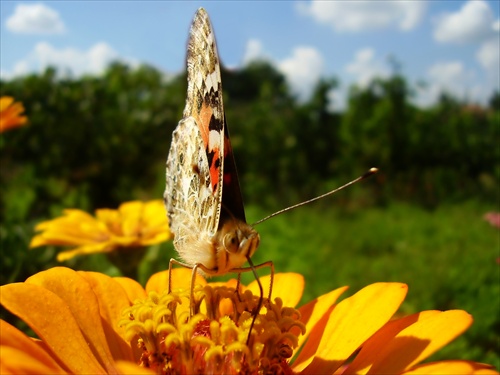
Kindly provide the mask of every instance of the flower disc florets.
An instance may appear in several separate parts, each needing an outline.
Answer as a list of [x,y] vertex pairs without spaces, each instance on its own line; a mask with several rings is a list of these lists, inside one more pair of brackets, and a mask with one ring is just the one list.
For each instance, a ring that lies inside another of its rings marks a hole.
[[[257,374],[261,373],[282,374],[291,373],[288,363],[298,342],[298,334],[305,334],[305,326],[299,321],[300,315],[296,309],[282,306],[282,301],[277,297],[273,303],[265,297],[260,312],[256,311],[259,305],[260,296],[255,296],[249,291],[237,293],[235,289],[224,286],[196,285],[193,295],[192,317],[190,311],[190,290],[179,289],[161,294],[150,292],[147,299],[135,301],[133,305],[125,310],[120,325],[126,329],[127,340],[136,342],[141,352],[139,362],[141,366],[150,368],[159,374]],[[257,314],[253,327],[249,333],[254,315]]]

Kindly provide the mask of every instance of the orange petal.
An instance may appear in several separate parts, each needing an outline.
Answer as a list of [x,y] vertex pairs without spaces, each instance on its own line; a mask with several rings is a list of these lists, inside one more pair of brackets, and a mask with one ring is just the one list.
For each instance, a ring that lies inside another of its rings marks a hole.
[[156,373],[155,372],[149,369],[142,367],[141,367],[134,363],[129,362],[119,361],[117,364],[118,369],[120,374],[129,375],[149,375],[147,374],[153,375]]
[[[191,285],[192,269],[183,268],[181,267],[172,269],[171,285],[172,289],[182,288],[183,289],[190,289]],[[163,292],[164,290],[168,288],[169,278],[168,271],[162,271],[152,275],[148,281],[145,289],[148,294],[151,291],[155,291],[159,293]],[[196,275],[195,285],[196,284],[206,285],[206,281],[201,275],[197,274]]]
[[[0,347],[1,345],[0,355],[2,366],[6,371],[0,371],[0,373],[11,372],[6,369],[18,370],[18,373],[34,373],[37,368],[46,370],[37,373],[48,373],[53,374],[66,373],[50,354],[45,351],[30,338],[13,326],[0,319]],[[28,361],[25,356],[29,357]],[[29,369],[30,366],[34,366]]]
[[422,375],[439,375],[446,374],[463,375],[467,374],[488,375],[497,375],[499,374],[492,366],[485,364],[461,360],[450,360],[446,361],[428,363],[418,366],[403,374]]
[[49,365],[45,362],[38,361],[39,358],[33,358],[33,353],[22,349],[10,347],[0,346],[0,374],[4,375],[11,374],[67,374],[68,372],[60,368],[56,368]]
[[352,296],[342,301],[334,308],[324,329],[320,332],[316,329],[312,332],[309,340],[304,347],[304,350],[318,339],[312,337],[319,334],[321,338],[314,359],[310,358],[294,367],[294,371],[304,368],[304,373],[308,374],[327,373],[334,373],[367,339],[388,321],[397,310],[407,293],[407,286],[399,283],[375,283],[364,288]]
[[[237,279],[233,279],[235,278],[224,281],[218,281],[212,282],[214,281],[209,282],[209,284],[212,288],[223,287],[232,288],[236,289],[237,283],[238,285]],[[246,287],[240,283],[239,286],[239,290],[242,291],[242,290],[246,290]]]
[[108,372],[115,371],[113,358],[107,342],[106,335],[102,323],[100,311],[100,304],[91,284],[84,278],[76,272],[68,268],[62,267],[56,267],[46,271],[38,273],[28,279],[25,283],[40,286],[54,293],[66,303],[95,356]]
[[[276,273],[274,277],[272,288],[272,293],[271,298],[273,299],[277,297],[281,298],[283,302],[283,306],[294,307],[298,304],[302,296],[304,288],[304,278],[301,274],[295,273]],[[264,297],[268,293],[266,292],[271,284],[271,279],[270,274],[259,278],[264,290]],[[255,295],[259,295],[260,291],[256,279],[248,285],[247,289],[251,291]]]
[[130,361],[134,360],[131,347],[126,339],[125,330],[119,324],[123,310],[131,305],[127,294],[121,285],[112,278],[106,275],[95,272],[80,272],[77,273],[86,279],[97,297],[101,317],[104,321],[103,327],[108,346],[110,348],[114,361],[119,360],[126,360]]
[[[40,286],[24,283],[16,283],[0,286],[2,299],[1,301],[5,308],[26,322],[47,345],[54,354],[71,372],[76,373],[96,374],[105,372],[89,345],[87,340],[83,335],[69,307],[65,301],[52,292]],[[93,318],[99,320],[99,317]]]
[[0,98],[0,132],[2,132],[22,125],[27,122],[27,117],[20,115],[25,111],[22,103],[18,102],[14,102],[14,98],[4,96]]
[[[301,315],[301,320],[306,326],[306,333],[299,336],[299,342],[297,350],[300,348],[308,337],[312,329],[325,314],[333,305],[344,291],[348,289],[348,287],[341,287],[331,292],[321,296],[298,309]],[[303,358],[308,358],[307,353],[305,353]],[[314,355],[315,351],[310,354]],[[292,329],[298,329],[297,327]]]
[[114,277],[113,279],[122,286],[124,290],[127,294],[129,302],[133,303],[137,299],[144,299],[147,295],[143,287],[136,281],[132,279],[125,277]]
[[451,310],[431,315],[424,319],[418,321],[399,332],[391,341],[386,344],[382,351],[379,348],[377,359],[370,370],[370,373],[399,373],[409,369],[429,356],[461,334],[472,324],[472,317],[464,311],[458,310]]
[[363,344],[361,351],[357,355],[355,359],[348,366],[347,373],[366,374],[378,359],[381,351],[399,332],[418,321],[423,320],[440,313],[439,311],[425,311],[419,313],[410,315],[402,318],[390,321],[379,330]]

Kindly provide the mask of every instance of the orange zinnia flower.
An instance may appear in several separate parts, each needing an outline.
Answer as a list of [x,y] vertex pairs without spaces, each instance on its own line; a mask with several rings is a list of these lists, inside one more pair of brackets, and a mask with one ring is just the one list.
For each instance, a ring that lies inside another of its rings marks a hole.
[[25,111],[22,103],[18,102],[14,102],[14,98],[7,96],[2,96],[0,99],[0,133],[27,124],[27,117],[20,115]]
[[[235,293],[235,282],[208,284],[199,276],[195,290],[194,315],[189,318],[190,270],[176,269],[172,275],[173,293],[167,293],[168,271],[153,275],[144,289],[133,280],[126,278],[111,278],[99,273],[76,271],[59,267],[36,274],[23,283],[8,284],[1,287],[2,305],[29,324],[41,341],[34,341],[13,327],[2,321],[0,357],[2,373],[137,373],[146,366],[155,374],[229,373],[258,374],[326,373],[331,374],[366,373],[407,374],[459,373],[496,374],[491,366],[465,361],[445,361],[420,365],[421,361],[462,333],[473,321],[465,311],[426,311],[396,320],[390,319],[406,296],[407,285],[396,283],[375,283],[338,303],[337,299],[347,288],[340,288],[320,297],[298,309],[293,308],[300,299],[304,284],[302,276],[297,274],[277,274],[274,281],[273,304],[266,299],[249,337],[250,324],[259,298],[251,293],[258,289],[255,282]],[[269,277],[260,279],[263,285],[268,285]],[[291,361],[299,349],[300,353]]]
[[57,256],[58,261],[65,261],[77,255],[107,252],[122,248],[134,248],[147,246],[163,242],[171,238],[164,206],[162,200],[155,200],[148,202],[132,201],[121,204],[117,210],[111,209],[97,209],[95,217],[83,211],[76,209],[66,209],[62,217],[40,223],[34,229],[41,232],[31,239],[30,248],[46,245],[67,246],[75,246],[73,249],[61,252]]

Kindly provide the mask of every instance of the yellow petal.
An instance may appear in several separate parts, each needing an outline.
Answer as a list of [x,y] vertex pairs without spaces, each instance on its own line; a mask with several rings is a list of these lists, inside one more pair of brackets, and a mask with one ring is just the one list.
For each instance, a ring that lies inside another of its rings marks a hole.
[[461,334],[472,324],[472,317],[464,311],[458,310],[452,310],[430,315],[424,319],[418,321],[399,332],[391,341],[386,344],[383,350],[379,350],[378,356],[369,373],[399,373],[409,369],[429,356]]
[[66,373],[50,354],[45,351],[30,338],[16,328],[0,319],[0,357],[1,367],[5,370],[0,372],[3,374],[7,372],[11,373],[11,370],[17,370],[17,373],[38,373],[55,374]]
[[69,250],[60,252],[57,256],[57,261],[62,262],[68,260],[78,255],[98,253],[107,252],[113,250],[114,246],[111,241],[104,242],[93,244],[81,246],[74,249]]
[[[179,288],[186,289],[190,289],[191,285],[192,269],[182,268],[173,268],[172,271],[171,284],[172,290]],[[168,271],[161,271],[151,276],[146,285],[145,289],[148,294],[151,290],[160,293],[167,289],[169,280]],[[201,275],[197,274],[196,277],[195,284],[207,285],[207,283],[205,279]]]
[[498,375],[499,373],[491,366],[486,364],[478,363],[462,360],[450,360],[446,361],[428,363],[418,366],[403,374],[420,375],[439,375],[446,374],[463,375],[467,374],[488,375]]
[[99,302],[94,291],[88,281],[76,272],[68,268],[62,267],[57,267],[38,273],[28,279],[25,283],[40,286],[54,293],[66,303],[95,356],[108,372],[115,371],[113,358],[106,339],[106,335],[102,324],[100,310]]
[[0,292],[2,297],[1,301],[5,308],[26,322],[47,345],[57,358],[73,373],[97,374],[105,371],[90,348],[87,340],[83,335],[68,305],[54,293],[40,286],[24,283],[16,283],[0,286]]
[[[278,297],[282,299],[283,303],[283,306],[295,307],[301,299],[304,288],[304,278],[301,274],[295,273],[278,273],[274,275],[271,299]],[[264,291],[264,296],[267,296],[269,288],[271,284],[271,279],[270,275],[259,278]],[[260,291],[256,279],[248,285],[247,289],[251,291],[255,295],[260,295]]]
[[139,201],[132,201],[121,204],[118,210],[121,215],[122,223],[122,232],[124,236],[131,236],[138,237],[140,232],[141,222],[143,207],[143,202]]
[[[331,292],[321,296],[298,309],[301,315],[301,320],[306,326],[306,333],[299,336],[299,341],[298,348],[301,348],[303,344],[308,337],[313,328],[318,322],[327,312],[333,305],[344,291],[348,289],[348,287],[341,287]],[[303,358],[307,358],[309,357],[305,352]],[[309,354],[314,356],[315,350]],[[311,349],[315,345],[310,345]]]
[[79,275],[86,279],[97,297],[101,317],[104,321],[103,327],[107,344],[111,351],[113,360],[134,360],[131,348],[126,338],[125,329],[119,326],[119,322],[123,310],[131,305],[127,294],[121,285],[109,276],[95,272],[78,272]]
[[[385,324],[397,310],[407,293],[407,286],[399,283],[375,283],[364,288],[352,296],[342,301],[334,308],[324,329],[320,332],[315,328],[311,335],[322,335],[314,359],[308,359],[294,367],[294,371],[304,369],[304,374],[334,373],[368,338]],[[304,346],[305,351],[310,341],[314,344],[314,340],[309,340]]]
[[121,218],[120,214],[117,210],[111,209],[99,209],[95,211],[96,219],[107,227],[109,231],[115,235],[119,236],[123,235],[122,231],[121,222]]
[[14,102],[14,98],[9,96],[4,96],[0,97],[0,112],[3,111],[4,111]]

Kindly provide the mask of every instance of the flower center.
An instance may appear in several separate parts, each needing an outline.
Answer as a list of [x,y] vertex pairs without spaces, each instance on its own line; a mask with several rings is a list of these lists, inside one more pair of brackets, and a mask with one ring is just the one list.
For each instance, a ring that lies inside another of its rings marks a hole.
[[[124,310],[120,326],[125,327],[127,339],[132,343],[136,343],[141,352],[139,362],[141,366],[153,369],[158,374],[204,374],[211,373],[234,374],[255,374],[259,373],[282,374],[291,373],[288,363],[298,342],[298,334],[305,334],[305,325],[299,321],[300,315],[296,309],[282,306],[282,301],[277,297],[273,303],[265,297],[260,313],[256,311],[260,297],[254,295],[248,290],[242,293],[237,293],[234,288],[223,286],[214,287],[197,285],[194,291],[194,315],[190,317],[189,308],[189,290],[179,289],[161,294],[150,292],[147,299],[135,301],[133,305]],[[251,332],[249,332],[254,314],[258,314]]]

